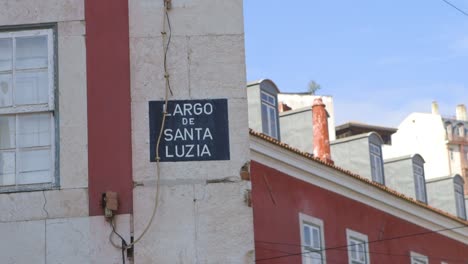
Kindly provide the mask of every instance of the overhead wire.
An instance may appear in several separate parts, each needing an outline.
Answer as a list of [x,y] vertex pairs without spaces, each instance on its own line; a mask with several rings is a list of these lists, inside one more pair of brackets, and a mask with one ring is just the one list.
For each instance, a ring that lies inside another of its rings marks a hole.
[[[401,254],[381,252],[369,251],[364,251],[348,249],[332,249],[335,250],[350,252],[349,251],[364,253],[367,253],[376,255],[380,255],[394,257],[405,257],[422,258],[424,257],[412,256],[409,254]],[[316,259],[323,259],[323,257],[317,258],[319,257],[313,257],[308,255],[308,254],[316,252],[320,252],[322,250],[308,251],[307,251],[299,253],[290,252],[282,250],[263,247],[261,246],[256,246],[256,248],[284,253],[291,254],[291,256],[295,256],[302,255],[307,258]],[[443,261],[466,263],[468,259],[453,259],[445,257],[430,255],[425,255],[425,257],[428,257],[433,259],[437,259]],[[327,262],[340,263],[342,263],[328,258],[327,257]],[[261,261],[262,259],[258,260],[255,261]],[[301,246],[304,247],[306,246]]]
[[[463,225],[465,226],[458,226],[450,228],[446,228],[437,230],[415,233],[392,237],[384,239],[379,239],[366,242],[360,244],[368,244],[381,242],[393,240],[406,238],[418,236],[438,233],[446,231],[454,230],[468,227],[468,225]],[[310,252],[302,252],[300,253],[294,253],[286,255],[272,257],[268,258],[258,259],[255,261],[261,261],[282,258],[300,255],[304,254],[308,254]],[[260,243],[271,244],[288,245],[292,246],[305,247],[302,245],[287,243],[275,242],[267,241],[256,240],[254,241]],[[319,251],[322,251],[333,250],[345,248],[351,246],[347,244],[338,246],[324,248]]]
[[468,17],[468,13],[463,10],[460,8],[458,8],[458,7],[447,0],[441,0],[444,2],[448,5],[455,9],[464,15]]

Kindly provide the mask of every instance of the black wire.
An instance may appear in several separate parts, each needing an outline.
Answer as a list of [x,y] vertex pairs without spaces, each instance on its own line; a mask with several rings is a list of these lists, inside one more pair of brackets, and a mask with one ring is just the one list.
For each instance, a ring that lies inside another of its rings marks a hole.
[[[436,230],[410,234],[393,237],[389,238],[370,241],[363,243],[364,244],[369,244],[373,243],[393,240],[411,237],[430,234],[438,233],[440,232],[452,230],[464,228],[468,227],[468,225],[464,225],[466,226],[459,226],[455,227]],[[259,259],[255,261],[261,261],[281,258],[299,255],[305,254],[301,252],[302,253],[297,253],[286,255],[278,256],[269,258]],[[303,247],[302,245],[285,243],[276,242],[262,241],[256,240],[255,242],[271,244],[289,245],[294,246],[298,246]],[[332,250],[339,249],[351,246],[349,245],[340,245],[342,246],[338,246],[321,249],[320,251]]]
[[459,8],[450,2],[446,0],[441,0],[450,6],[457,10],[461,13],[466,16],[468,16],[468,13]]
[[[290,254],[305,255],[305,257],[313,259],[321,259],[324,257],[318,258],[313,257],[311,256],[306,255],[315,251],[296,253],[294,253],[282,250],[275,249],[262,247],[260,246],[256,246],[255,248],[263,249],[266,250],[273,251]],[[360,252],[378,255],[390,256],[395,257],[412,257],[411,255],[405,254],[398,254],[381,252],[369,251],[357,251],[355,252]],[[467,260],[454,259],[450,259],[445,257],[441,257],[432,255],[426,255],[426,257],[436,259],[443,261],[457,262],[466,263]],[[354,251],[351,249],[335,249],[333,250],[348,251]],[[336,261],[332,261],[334,260],[327,259],[327,262],[332,262],[339,263]],[[421,257],[413,256],[413,258],[423,258]],[[318,251],[322,251],[320,250],[315,250]],[[289,245],[291,244],[286,244]],[[301,246],[304,247],[306,246]]]
[[113,222],[113,218],[112,220],[111,218],[109,222],[112,228],[112,232],[116,235],[121,239],[122,247],[121,249],[122,253],[122,263],[125,264],[125,251],[127,248],[128,244],[124,238],[116,231],[115,226]]
[[125,249],[127,245],[125,241],[123,239],[122,241],[122,251],[121,249],[122,255],[122,263],[125,264]]
[[[319,258],[307,255],[307,254],[312,253],[314,252],[312,251],[308,252],[303,252],[304,257],[311,259],[317,259],[324,260],[324,257],[322,256]],[[267,248],[261,247],[256,246],[255,248],[258,248],[271,251],[276,251],[278,252],[292,254],[296,254],[289,252],[280,250]],[[334,260],[326,259],[327,262],[338,263],[344,263],[341,261]]]

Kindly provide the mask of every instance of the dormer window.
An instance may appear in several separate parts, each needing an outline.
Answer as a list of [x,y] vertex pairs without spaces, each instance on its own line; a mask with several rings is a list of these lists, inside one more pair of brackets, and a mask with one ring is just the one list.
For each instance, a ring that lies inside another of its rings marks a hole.
[[425,183],[424,170],[422,165],[418,164],[414,163],[416,164],[413,164],[413,169],[415,186],[415,190],[416,198],[417,200],[422,202],[427,203],[426,192],[426,187]]
[[446,122],[445,125],[447,136],[450,141],[452,138],[452,124],[450,122]]
[[262,129],[263,133],[268,135],[274,138],[278,139],[277,110],[277,102],[276,97],[264,91],[261,91],[261,102],[262,124]]
[[461,180],[459,181],[455,181],[454,185],[455,191],[455,199],[457,212],[457,216],[463,219],[466,219],[466,212],[463,187]]
[[384,178],[383,165],[381,153],[381,146],[371,142],[369,143],[370,151],[371,170],[372,180],[380,184],[384,184]]

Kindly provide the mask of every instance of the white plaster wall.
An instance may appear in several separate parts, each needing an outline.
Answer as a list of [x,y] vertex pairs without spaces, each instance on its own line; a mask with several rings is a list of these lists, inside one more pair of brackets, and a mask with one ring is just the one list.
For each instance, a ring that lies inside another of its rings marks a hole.
[[43,23],[54,22],[75,21],[84,20],[84,0],[41,0],[40,3],[36,0],[4,0],[0,2],[0,25],[21,25]]
[[[108,241],[111,228],[109,224],[105,221],[103,217],[95,216],[97,217],[80,217],[56,219],[47,219],[27,221],[21,221],[5,223],[0,223],[0,232],[5,239],[0,240],[0,255],[1,263],[10,264],[21,264],[25,263],[44,264],[80,264],[87,263],[92,264],[113,263],[122,263],[121,251],[111,246]],[[123,234],[129,234],[130,226],[130,215],[119,215],[116,220],[117,224],[120,228],[119,232]],[[124,235],[125,240],[130,238],[126,235]],[[118,243],[118,239],[114,240]]]
[[[460,147],[457,145],[448,145],[449,157],[450,167],[452,175],[453,174],[458,174],[462,175],[462,170],[460,152]],[[453,159],[452,156],[450,154],[450,150],[454,151],[453,152]]]
[[[228,98],[229,139],[231,159],[227,161],[165,162],[161,164],[160,206],[153,224],[143,239],[135,246],[135,263],[253,263],[253,231],[252,210],[244,202],[244,194],[250,183],[239,180],[239,170],[249,159],[247,100],[246,91],[242,0],[223,1],[213,0],[172,0],[173,9],[169,11],[173,35],[167,58],[173,96],[169,100]],[[149,162],[149,135],[148,100],[164,100],[163,48],[161,35],[163,14],[162,1],[144,0],[129,0],[130,22],[130,40],[132,123],[133,177],[138,184],[134,191],[134,235],[138,238],[151,215],[155,194],[156,164]],[[230,177],[234,182],[207,184],[207,180]]]
[[[428,179],[450,175],[449,158],[446,142],[446,136],[442,120],[440,115],[421,113],[412,113],[400,124],[396,133],[392,135],[392,146],[384,148],[384,158],[390,158],[389,156],[402,156],[417,153],[421,155],[425,161],[425,173],[426,179]],[[387,157],[386,153],[390,153]]]

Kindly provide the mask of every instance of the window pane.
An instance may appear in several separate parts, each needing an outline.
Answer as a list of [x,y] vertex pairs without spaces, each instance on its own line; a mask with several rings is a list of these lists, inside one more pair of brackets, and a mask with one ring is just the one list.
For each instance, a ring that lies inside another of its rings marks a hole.
[[11,74],[0,74],[0,107],[11,106],[12,104],[12,78]]
[[13,116],[0,116],[0,149],[4,149],[15,148],[15,117]]
[[311,253],[306,255],[308,256],[306,257],[310,258],[311,262],[309,263],[316,264],[322,264],[322,259],[321,254],[317,253]]
[[417,174],[416,177],[416,193],[417,197],[416,198],[421,201],[424,201],[424,187],[423,178],[422,176]]
[[311,246],[315,249],[319,250],[321,249],[320,240],[320,234],[318,229],[317,228],[313,228],[312,231],[313,245]]
[[34,37],[24,37],[16,38],[16,69],[22,69],[43,68],[48,66],[47,36],[36,36]]
[[19,147],[28,147],[43,146],[47,146],[51,144],[51,138],[50,123],[51,115],[48,113],[43,113],[39,114],[18,115],[18,143]]
[[275,108],[271,107],[269,107],[269,111],[270,127],[270,136],[275,137],[273,138],[278,138],[277,135],[276,117]]
[[269,131],[268,114],[268,110],[266,105],[262,103],[262,107],[261,105],[262,111],[262,132],[265,134],[269,135]]
[[36,72],[22,72],[16,74],[15,87],[15,104],[19,105],[48,103],[48,76],[47,71],[38,71]]
[[18,155],[19,169],[18,184],[25,184],[38,183],[51,182],[50,165],[50,158],[51,152],[49,148],[44,150],[40,150],[20,151]]
[[351,259],[356,260],[357,258],[357,252],[356,254],[357,248],[354,241],[351,241]]
[[304,225],[304,245],[307,246],[311,246],[311,236],[310,227],[306,225]]
[[0,185],[14,185],[15,183],[15,153],[13,152],[0,152]]
[[358,260],[362,261],[363,263],[365,260],[365,256],[364,251],[365,253],[364,244],[359,244],[358,246],[358,250],[357,254],[358,256]]
[[0,71],[11,70],[12,68],[12,39],[0,39]]

